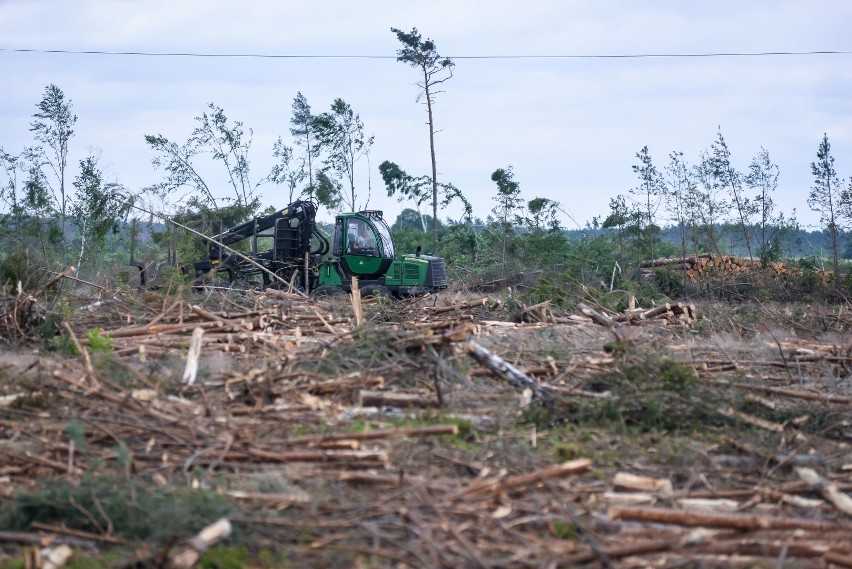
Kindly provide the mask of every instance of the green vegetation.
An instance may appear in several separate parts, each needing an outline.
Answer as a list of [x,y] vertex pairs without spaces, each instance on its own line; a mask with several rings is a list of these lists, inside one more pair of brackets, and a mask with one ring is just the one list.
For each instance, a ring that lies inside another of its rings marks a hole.
[[[806,272],[795,290],[788,283],[736,288],[737,297],[781,300],[800,292],[840,297],[849,291],[846,258],[852,251],[844,242],[852,219],[852,190],[836,170],[827,135],[823,137],[811,166],[814,180],[807,204],[821,215],[823,230],[807,232],[798,227],[795,217],[779,211],[774,200],[780,172],[763,147],[741,172],[720,129],[710,147],[692,166],[681,152],[671,152],[664,167],[658,168],[647,145],[635,154],[637,186],[610,200],[610,212],[570,231],[563,226],[566,211],[558,201],[539,196],[523,201],[520,181],[511,165],[492,171],[494,208],[484,220],[476,216],[471,202],[457,186],[436,179],[434,140],[430,144],[433,172],[414,176],[387,159],[377,166],[389,195],[411,204],[392,225],[398,253],[408,253],[419,247],[445,257],[452,281],[487,292],[506,287],[525,290],[524,302],[551,300],[555,306],[567,306],[578,291],[623,291],[670,298],[713,296],[704,287],[688,285],[676,271],[658,269],[651,282],[657,292],[650,292],[637,272],[640,260],[703,253],[740,255],[767,262],[811,256],[829,250],[836,279]],[[289,200],[307,196],[330,208],[358,209],[365,199],[355,174],[364,175],[362,158],[368,155],[373,141],[356,111],[339,96],[327,112],[315,114],[301,92],[293,100],[290,134],[302,151],[300,157],[280,136],[271,150],[276,162],[267,175],[251,171],[251,131],[212,102],[195,120],[195,128],[184,143],[162,135],[146,135],[154,168],[162,173],[161,181],[136,193],[105,179],[95,156],[68,164],[78,118],[70,100],[58,86],[49,84],[31,119],[34,145],[15,155],[0,148],[0,287],[32,290],[70,264],[94,280],[121,273],[123,282],[130,282],[129,260],[164,261],[170,266],[158,267],[159,281],[178,287],[188,279],[177,267],[204,258],[204,241],[184,228],[210,235],[286,204],[260,204],[260,185],[285,185]],[[397,58],[423,75],[419,84],[427,104],[429,130],[433,132],[432,100],[436,86],[452,77],[454,62],[439,55],[434,42],[414,30],[393,30],[401,44]],[[228,182],[229,197],[218,194],[202,174],[219,170]],[[438,207],[461,201],[465,211],[459,219],[438,219]],[[43,337],[54,337],[62,318],[51,314],[46,316]],[[431,202],[432,215],[420,211]],[[248,241],[233,245],[247,251]]]
[[86,474],[77,484],[62,480],[41,484],[38,490],[19,494],[0,505],[0,527],[12,530],[27,530],[33,521],[48,524],[63,524],[69,528],[89,532],[102,533],[110,526],[115,536],[131,542],[162,545],[176,537],[190,538],[209,522],[232,513],[234,509],[228,501],[214,491],[193,489],[173,485],[161,487],[137,478],[128,478],[123,474],[103,472],[99,474]]
[[88,346],[90,351],[95,352],[111,353],[112,349],[112,340],[110,337],[102,335],[102,331],[98,328],[90,329],[87,334]]

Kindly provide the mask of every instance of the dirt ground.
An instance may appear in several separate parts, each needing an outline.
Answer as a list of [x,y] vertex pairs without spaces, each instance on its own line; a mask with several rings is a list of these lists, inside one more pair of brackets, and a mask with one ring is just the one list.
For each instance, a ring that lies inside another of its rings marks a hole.
[[[0,362],[0,567],[47,567],[50,555],[66,552],[68,567],[340,567],[852,567],[852,430],[850,317],[842,310],[804,305],[711,304],[646,307],[617,314],[586,304],[570,313],[506,298],[445,295],[395,303],[366,298],[360,308],[347,298],[318,302],[283,293],[261,295],[220,293],[171,298],[154,293],[74,303],[47,349],[33,328],[7,340]],[[220,519],[230,530],[200,540],[199,531]],[[195,374],[186,363],[199,353]]]

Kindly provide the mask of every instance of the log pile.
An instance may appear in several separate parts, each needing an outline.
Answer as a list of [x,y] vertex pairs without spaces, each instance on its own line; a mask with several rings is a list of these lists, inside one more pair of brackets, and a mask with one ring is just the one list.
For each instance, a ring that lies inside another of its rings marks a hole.
[[264,350],[283,351],[296,349],[308,337],[335,335],[340,331],[337,326],[350,324],[349,318],[336,317],[328,310],[307,300],[301,300],[284,305],[262,306],[255,309],[242,311],[212,311],[197,305],[189,305],[185,311],[182,305],[166,310],[146,324],[130,326],[105,331],[104,335],[112,339],[116,352],[120,356],[139,354],[143,356],[160,355],[171,350],[186,348],[194,330],[199,329],[204,331],[202,342],[206,352],[241,353]]
[[[694,283],[733,279],[744,274],[755,273],[764,273],[776,278],[793,277],[802,277],[803,270],[784,262],[772,262],[765,266],[759,260],[727,255],[719,255],[707,253],[685,257],[676,257],[643,261],[639,265],[640,275],[649,279],[657,269],[664,268],[682,274],[689,283]],[[822,270],[815,273],[826,286],[833,277],[833,272]]]
[[608,327],[627,325],[658,324],[667,325],[688,325],[699,319],[698,310],[694,304],[676,302],[674,303],[666,303],[645,309],[641,308],[626,309],[620,314],[608,314],[604,311],[594,309],[584,303],[578,303],[577,307],[581,313],[582,317],[570,319],[574,322],[582,322],[584,318],[589,322]]

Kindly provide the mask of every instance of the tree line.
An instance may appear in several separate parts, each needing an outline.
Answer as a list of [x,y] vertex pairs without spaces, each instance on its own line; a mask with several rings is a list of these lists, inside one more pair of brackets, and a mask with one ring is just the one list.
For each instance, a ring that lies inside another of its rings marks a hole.
[[[152,166],[163,174],[160,182],[134,191],[105,177],[98,155],[88,156],[71,166],[67,161],[77,119],[71,102],[57,85],[46,86],[30,126],[34,143],[14,155],[0,147],[3,181],[0,187],[0,240],[4,254],[38,251],[43,265],[54,267],[102,260],[106,242],[126,221],[131,258],[142,231],[140,224],[146,211],[149,233],[159,213],[209,235],[275,208],[261,205],[258,188],[267,183],[284,187],[290,203],[300,198],[314,199],[328,209],[358,211],[369,203],[371,185],[361,186],[374,140],[358,114],[342,97],[333,100],[326,111],[316,113],[301,91],[293,98],[289,145],[280,135],[270,151],[275,161],[270,171],[257,175],[251,169],[252,131],[212,102],[195,120],[195,128],[184,142],[157,133],[144,135],[153,155]],[[798,230],[796,215],[781,212],[774,201],[780,170],[762,147],[742,173],[733,166],[731,153],[720,127],[714,142],[691,165],[680,151],[671,152],[664,167],[658,169],[647,146],[635,154],[636,186],[611,199],[608,214],[594,218],[578,245],[560,225],[561,204],[543,196],[524,202],[511,164],[490,173],[495,186],[492,208],[484,222],[475,216],[472,205],[459,187],[438,178],[433,102],[441,85],[453,77],[454,63],[438,53],[435,43],[418,32],[391,28],[401,45],[396,59],[417,71],[418,102],[426,105],[430,171],[412,175],[390,159],[377,166],[388,195],[411,205],[396,223],[397,238],[403,243],[423,240],[430,228],[432,247],[456,266],[475,272],[572,267],[584,273],[600,273],[604,264],[623,269],[638,259],[693,251],[721,253],[734,247],[748,257],[768,261],[780,259],[785,238]],[[852,179],[844,180],[836,173],[828,136],[824,135],[811,168],[814,177],[807,204],[818,213],[829,242],[834,269],[839,270],[846,235],[852,224]],[[164,231],[153,231],[155,243],[174,264],[198,254],[197,244],[166,224]],[[441,223],[437,212],[456,200],[464,206],[462,218]],[[676,240],[664,238],[666,227],[675,229]],[[229,192],[221,195],[222,179]]]

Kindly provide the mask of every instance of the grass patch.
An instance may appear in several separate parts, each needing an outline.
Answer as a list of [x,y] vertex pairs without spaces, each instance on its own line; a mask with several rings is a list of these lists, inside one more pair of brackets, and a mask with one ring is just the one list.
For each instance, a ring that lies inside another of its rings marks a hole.
[[161,545],[174,539],[183,539],[193,536],[205,526],[219,518],[233,513],[235,509],[230,502],[215,492],[172,486],[160,487],[138,479],[129,479],[119,474],[85,475],[77,484],[62,480],[47,480],[40,489],[18,495],[0,506],[0,527],[10,530],[26,531],[33,522],[58,525],[63,524],[68,528],[102,534],[111,527],[114,535],[127,541]]
[[87,333],[87,337],[89,349],[90,352],[112,353],[112,338],[103,335],[101,329],[96,327],[91,329]]
[[[725,396],[716,388],[699,380],[691,367],[682,364],[655,350],[622,342],[607,345],[607,350],[615,356],[616,362],[610,369],[590,377],[581,388],[601,394],[601,398],[581,397],[564,398],[547,406],[540,404],[530,406],[524,416],[524,420],[545,428],[568,424],[590,427],[599,427],[639,433],[664,431],[674,433],[690,432],[721,424],[724,419],[717,411]],[[564,454],[571,454],[570,449],[564,449]]]

